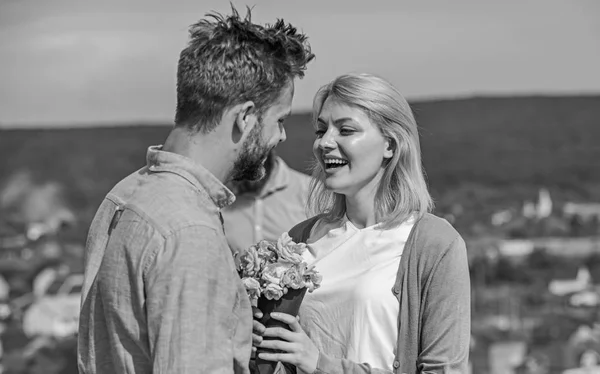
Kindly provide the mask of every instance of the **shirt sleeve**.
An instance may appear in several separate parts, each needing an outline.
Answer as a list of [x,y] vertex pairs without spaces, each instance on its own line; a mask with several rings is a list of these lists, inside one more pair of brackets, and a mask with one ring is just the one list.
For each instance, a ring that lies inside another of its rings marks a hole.
[[165,246],[158,251],[147,268],[145,285],[147,325],[151,359],[153,363],[153,373],[233,373],[234,362],[232,336],[238,319],[234,314],[234,307],[237,302],[236,274],[232,259],[225,256],[232,256],[226,245],[212,228],[195,226],[183,229],[171,235],[165,242]]
[[468,365],[470,334],[470,282],[466,247],[462,238],[458,236],[434,268],[430,276],[429,285],[425,287],[423,308],[421,324],[421,350],[417,361],[418,373],[466,373]]

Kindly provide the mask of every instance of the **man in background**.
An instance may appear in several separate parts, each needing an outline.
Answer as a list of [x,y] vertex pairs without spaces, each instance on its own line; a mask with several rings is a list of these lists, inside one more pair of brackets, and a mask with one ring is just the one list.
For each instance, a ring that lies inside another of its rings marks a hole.
[[236,196],[236,202],[223,209],[225,232],[230,248],[235,253],[263,239],[275,241],[296,224],[307,219],[306,209],[310,177],[289,167],[273,150],[269,155],[265,163],[266,177],[258,181],[234,181],[228,185]]

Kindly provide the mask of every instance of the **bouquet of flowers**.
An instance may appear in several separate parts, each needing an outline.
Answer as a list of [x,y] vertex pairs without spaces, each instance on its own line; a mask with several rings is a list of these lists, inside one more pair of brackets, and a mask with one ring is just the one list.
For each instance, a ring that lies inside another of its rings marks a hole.
[[[260,322],[267,327],[279,326],[289,329],[287,325],[281,322],[270,318],[270,312],[280,312],[296,316],[306,291],[312,292],[320,286],[322,276],[315,270],[314,266],[308,266],[301,255],[307,250],[305,243],[295,243],[286,231],[275,243],[266,240],[262,240],[238,254],[238,272],[253,306],[259,308],[263,314]],[[275,364],[257,359],[258,373],[272,373],[275,368]]]
[[320,286],[322,277],[313,267],[309,267],[303,260],[302,255],[306,249],[306,243],[295,243],[286,231],[275,243],[262,240],[239,253],[239,264],[238,271],[253,306],[258,306],[258,300],[262,296],[268,300],[279,300],[291,290],[307,289],[310,293]]

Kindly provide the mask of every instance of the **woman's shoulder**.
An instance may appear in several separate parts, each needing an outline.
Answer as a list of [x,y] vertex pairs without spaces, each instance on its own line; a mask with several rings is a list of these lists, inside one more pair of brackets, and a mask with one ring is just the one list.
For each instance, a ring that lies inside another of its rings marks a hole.
[[289,230],[289,234],[292,239],[296,242],[305,242],[310,236],[311,231],[314,226],[321,217],[322,219],[322,215],[316,215],[301,222],[296,225]]
[[426,248],[428,253],[438,253],[443,252],[449,249],[464,247],[464,242],[461,236],[455,228],[446,220],[430,213],[425,213],[418,221],[415,226],[415,233],[414,244],[416,248]]
[[435,215],[431,213],[426,213],[418,220],[417,224],[421,230],[427,230],[429,231],[434,230],[439,232],[443,236],[450,236],[454,237],[459,235],[455,228],[445,219]]

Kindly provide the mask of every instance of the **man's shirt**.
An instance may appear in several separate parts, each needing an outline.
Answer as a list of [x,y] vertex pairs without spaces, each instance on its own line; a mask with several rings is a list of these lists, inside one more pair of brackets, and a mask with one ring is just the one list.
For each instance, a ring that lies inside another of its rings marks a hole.
[[161,147],[150,147],[147,154],[147,165],[118,183],[103,201],[91,225],[86,246],[85,271],[78,341],[78,362],[80,373],[247,373],[251,350],[252,316],[250,303],[240,279],[236,272],[233,257],[224,235],[220,210],[235,200],[233,193],[208,171],[188,158],[172,153],[161,151]]
[[237,253],[240,249],[247,248],[251,245],[263,239],[275,241],[284,233],[307,218],[306,207],[310,180],[309,176],[290,168],[280,157],[276,157],[273,169],[262,189],[257,192],[236,193],[236,199],[234,203],[223,209],[223,214],[227,239],[232,250]]

